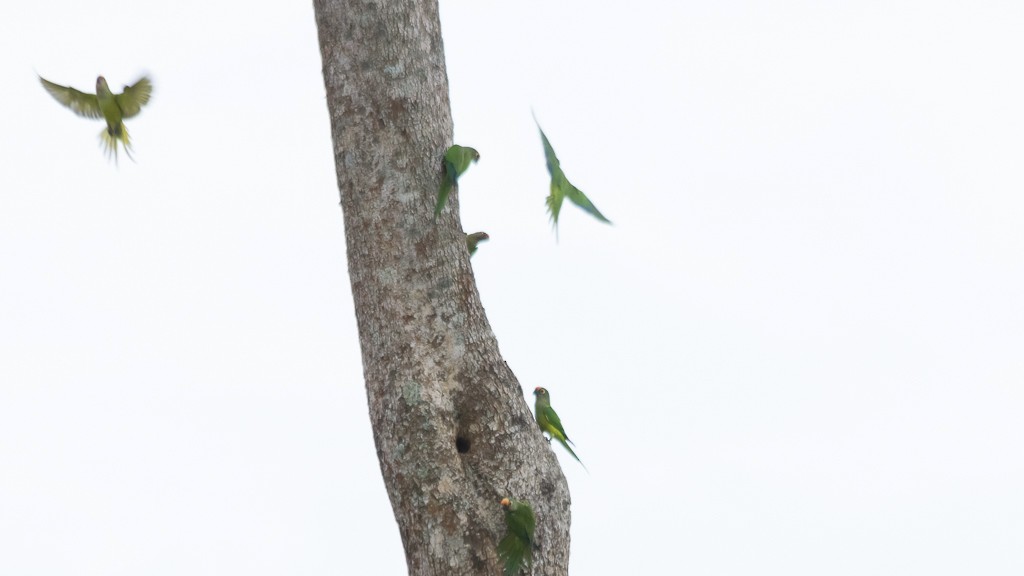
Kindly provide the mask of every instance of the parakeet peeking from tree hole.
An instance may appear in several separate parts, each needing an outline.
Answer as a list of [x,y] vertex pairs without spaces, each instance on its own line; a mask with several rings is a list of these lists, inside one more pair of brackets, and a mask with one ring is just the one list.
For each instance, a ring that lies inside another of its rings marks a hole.
[[477,233],[467,234],[466,236],[467,248],[471,257],[477,251],[479,243],[489,240],[489,235],[485,232],[475,232]]

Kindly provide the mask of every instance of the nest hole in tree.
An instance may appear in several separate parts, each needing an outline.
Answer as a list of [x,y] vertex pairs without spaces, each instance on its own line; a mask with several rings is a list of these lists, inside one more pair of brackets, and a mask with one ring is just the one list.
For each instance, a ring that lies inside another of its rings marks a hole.
[[459,453],[464,454],[469,452],[471,444],[469,439],[461,435],[458,435],[455,440],[456,448]]

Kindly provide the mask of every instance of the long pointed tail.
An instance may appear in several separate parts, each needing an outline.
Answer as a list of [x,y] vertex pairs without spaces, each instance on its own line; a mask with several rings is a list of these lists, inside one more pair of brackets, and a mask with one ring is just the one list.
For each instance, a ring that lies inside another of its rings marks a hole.
[[575,453],[569,445],[567,439],[563,440],[562,438],[556,437],[556,438],[563,446],[573,457],[575,459],[586,469],[586,466],[582,464],[582,462]]
[[112,133],[108,128],[104,128],[100,134],[100,141],[106,155],[113,158],[116,165],[118,162],[118,149],[119,141],[130,160],[135,161],[131,155],[131,144],[129,135],[126,127],[122,124],[117,133]]

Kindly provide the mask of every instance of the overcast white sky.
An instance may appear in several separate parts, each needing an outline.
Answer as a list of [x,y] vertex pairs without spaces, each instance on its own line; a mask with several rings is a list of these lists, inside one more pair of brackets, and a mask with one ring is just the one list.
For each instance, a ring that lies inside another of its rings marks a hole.
[[[457,142],[479,148],[483,158],[462,180],[463,224],[492,235],[473,260],[480,292],[504,354],[526,390],[546,385],[590,475],[560,452],[573,495],[572,574],[803,575],[1024,574],[1024,81],[1024,4],[988,2],[541,2],[441,2]],[[0,10],[2,92],[0,196],[0,574],[90,576],[404,574],[404,555],[376,461],[367,414],[315,27],[310,1],[6,2]],[[116,87],[149,72],[156,87],[150,106],[129,123],[138,163],[109,164],[98,147],[99,122],[76,117],[47,96],[35,73],[88,90],[101,73]],[[557,149],[568,175],[615,224],[608,227],[567,206],[557,245],[544,212],[547,176],[531,106]]]

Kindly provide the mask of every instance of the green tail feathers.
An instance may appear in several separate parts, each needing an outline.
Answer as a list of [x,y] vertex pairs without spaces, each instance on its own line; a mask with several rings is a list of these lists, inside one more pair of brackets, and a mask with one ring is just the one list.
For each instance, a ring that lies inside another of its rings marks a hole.
[[503,560],[504,576],[514,576],[519,573],[522,568],[529,569],[532,553],[532,543],[522,541],[517,535],[509,533],[499,542],[498,549],[499,557]]
[[134,160],[131,154],[131,144],[130,137],[126,128],[122,124],[119,128],[119,133],[112,133],[108,128],[104,128],[99,135],[101,144],[106,155],[113,158],[116,164],[118,160],[118,147],[120,143],[129,159]]
[[569,452],[571,456],[575,459],[583,466],[582,462],[572,449],[570,446],[570,442],[567,438],[563,439],[558,437],[554,438],[559,441],[560,444]]

